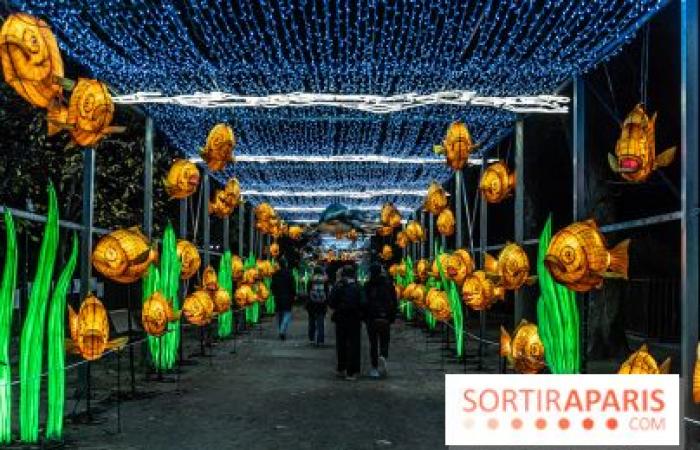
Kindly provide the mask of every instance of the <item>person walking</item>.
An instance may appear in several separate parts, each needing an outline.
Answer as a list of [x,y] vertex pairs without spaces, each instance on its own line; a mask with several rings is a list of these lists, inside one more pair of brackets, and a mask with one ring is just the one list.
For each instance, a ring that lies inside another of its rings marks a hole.
[[391,324],[395,321],[398,305],[396,294],[392,281],[383,272],[381,265],[375,263],[370,268],[370,277],[364,287],[366,300],[363,315],[366,321],[366,327],[370,345],[371,368],[369,374],[373,378],[387,375],[386,361],[389,353],[390,330]]
[[323,345],[324,341],[324,332],[325,318],[327,307],[328,287],[327,280],[322,266],[316,266],[310,283],[310,287],[306,306],[308,314],[308,336],[310,344],[314,344],[318,346]]
[[281,258],[279,262],[280,266],[279,270],[272,276],[271,283],[271,290],[275,298],[275,303],[277,314],[279,338],[284,341],[286,338],[288,328],[292,318],[292,308],[295,298],[296,293],[294,280],[285,258]]
[[337,361],[337,375],[343,377],[349,381],[354,381],[360,370],[360,337],[362,306],[361,301],[361,291],[356,280],[356,269],[352,264],[342,268],[340,279],[333,288],[329,297],[329,306],[333,309],[332,320],[335,324]]

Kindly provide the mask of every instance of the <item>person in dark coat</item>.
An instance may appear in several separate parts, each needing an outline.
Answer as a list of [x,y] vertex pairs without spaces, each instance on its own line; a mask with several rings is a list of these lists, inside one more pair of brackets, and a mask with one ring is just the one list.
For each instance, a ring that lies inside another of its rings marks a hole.
[[310,343],[320,346],[324,343],[324,334],[325,317],[327,309],[327,303],[329,291],[327,279],[322,266],[318,266],[314,268],[314,272],[310,282],[309,292],[307,298],[306,307],[308,314],[308,338]]
[[277,313],[279,337],[281,341],[286,339],[287,331],[292,318],[292,307],[296,296],[294,279],[291,272],[288,267],[286,259],[282,258],[280,261],[280,269],[272,276],[271,283],[271,290],[275,298],[275,304]]
[[360,336],[362,311],[361,298],[361,290],[356,279],[356,268],[352,265],[348,265],[342,269],[340,280],[336,282],[329,296],[329,305],[334,311],[331,318],[335,324],[336,334],[337,368],[337,376],[345,376],[346,381],[355,381],[360,371]]
[[394,286],[391,280],[383,271],[381,265],[375,263],[370,268],[370,277],[364,287],[366,302],[363,309],[370,346],[371,368],[369,375],[373,378],[378,378],[387,374],[386,361],[388,357],[391,325],[395,320],[398,307],[398,303]]

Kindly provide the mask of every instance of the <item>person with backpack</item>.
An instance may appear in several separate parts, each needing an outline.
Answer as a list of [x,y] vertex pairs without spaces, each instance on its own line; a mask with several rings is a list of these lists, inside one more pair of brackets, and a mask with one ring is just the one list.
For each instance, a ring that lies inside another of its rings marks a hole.
[[324,341],[324,325],[327,306],[328,286],[326,277],[324,273],[323,267],[319,265],[314,268],[314,272],[311,279],[307,303],[308,321],[308,336],[310,344],[314,344],[318,346],[323,345]]
[[386,361],[388,357],[391,324],[395,321],[398,305],[395,288],[390,278],[383,273],[382,266],[376,263],[370,267],[370,277],[364,287],[366,302],[364,306],[364,316],[370,345],[371,369],[369,375],[374,378],[387,375]]
[[342,377],[349,381],[354,381],[360,370],[360,336],[362,312],[361,299],[361,290],[356,279],[356,270],[354,265],[347,265],[342,269],[340,278],[336,283],[330,294],[328,304],[333,309],[332,320],[335,324],[336,336],[337,368],[337,376]]

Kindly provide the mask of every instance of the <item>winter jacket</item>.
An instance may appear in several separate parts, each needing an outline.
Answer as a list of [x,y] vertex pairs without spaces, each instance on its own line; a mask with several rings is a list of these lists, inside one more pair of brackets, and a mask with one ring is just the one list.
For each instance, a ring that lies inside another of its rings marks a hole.
[[291,273],[288,269],[281,269],[272,276],[271,283],[271,291],[275,298],[276,311],[291,311],[295,296],[295,285],[293,277]]
[[368,280],[364,287],[365,291],[366,302],[363,309],[363,316],[368,322],[373,320],[380,319],[388,320],[390,322],[394,322],[397,313],[398,303],[394,286],[390,279],[383,275],[380,277]]
[[336,322],[345,322],[360,321],[362,317],[362,293],[360,288],[354,279],[342,278],[334,287],[331,292],[329,298],[329,305],[334,311],[331,319]]

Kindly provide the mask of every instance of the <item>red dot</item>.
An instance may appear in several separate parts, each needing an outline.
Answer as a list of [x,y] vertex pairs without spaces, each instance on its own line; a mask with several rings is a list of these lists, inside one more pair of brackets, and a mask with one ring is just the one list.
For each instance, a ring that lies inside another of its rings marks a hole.
[[570,424],[569,420],[565,418],[561,418],[558,422],[559,428],[563,430],[565,430],[569,428]]
[[511,423],[512,428],[516,429],[517,430],[521,428],[523,424],[522,420],[518,418],[514,419],[513,419]]
[[545,419],[544,418],[540,418],[536,420],[535,425],[537,429],[542,430],[546,428],[547,423]]
[[487,424],[489,428],[493,430],[498,428],[499,423],[497,419],[493,418],[492,418],[488,420]]
[[589,430],[593,428],[594,424],[593,420],[589,418],[587,418],[583,420],[582,424],[584,429]]
[[608,429],[613,430],[617,429],[618,425],[618,421],[614,418],[610,418],[606,421],[606,425]]

